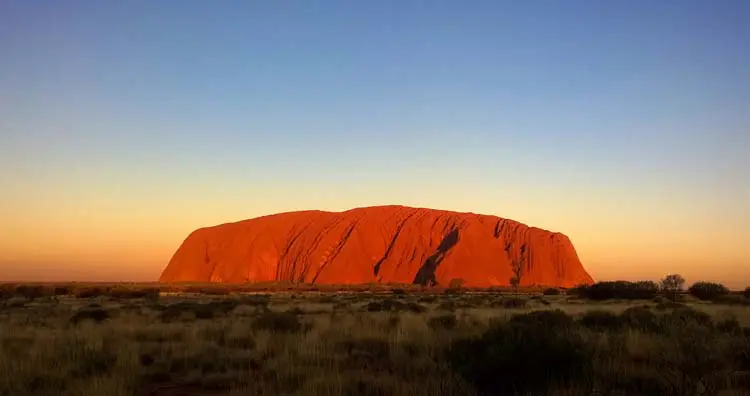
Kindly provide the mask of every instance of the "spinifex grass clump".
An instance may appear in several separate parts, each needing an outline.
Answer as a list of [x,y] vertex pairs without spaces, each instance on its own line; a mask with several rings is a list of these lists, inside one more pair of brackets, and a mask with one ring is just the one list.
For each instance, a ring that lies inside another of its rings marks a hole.
[[571,317],[560,311],[540,311],[516,316],[506,323],[495,324],[478,337],[456,341],[451,347],[450,359],[454,369],[476,386],[479,391],[490,394],[536,393],[545,391],[555,386],[568,386],[573,383],[580,382],[591,376],[593,351],[585,341]]

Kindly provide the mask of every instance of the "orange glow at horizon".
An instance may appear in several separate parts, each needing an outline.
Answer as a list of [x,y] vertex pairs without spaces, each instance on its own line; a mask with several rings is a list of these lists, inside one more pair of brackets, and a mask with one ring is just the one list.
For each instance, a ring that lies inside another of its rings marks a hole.
[[[194,203],[195,209],[185,211],[178,205],[169,210],[169,205],[160,206],[160,210],[149,209],[131,210],[125,205],[119,205],[126,210],[104,212],[74,210],[84,205],[60,205],[68,210],[57,212],[38,210],[25,216],[8,212],[2,213],[9,221],[0,233],[0,280],[57,281],[67,280],[90,281],[155,281],[175,251],[191,231],[197,228],[298,208],[277,206],[257,203],[255,213],[241,209],[245,206],[230,202],[212,215],[197,210],[201,202]],[[750,262],[749,250],[742,244],[749,235],[730,228],[697,229],[701,219],[675,216],[664,216],[647,228],[641,227],[640,220],[625,216],[603,216],[594,209],[577,204],[577,210],[560,211],[542,210],[532,202],[522,206],[511,200],[501,207],[515,207],[517,215],[492,212],[492,202],[469,203],[481,209],[472,212],[497,215],[566,234],[572,241],[584,266],[596,280],[622,279],[626,280],[657,279],[669,273],[681,273],[690,282],[698,280],[720,281],[734,288],[744,288],[750,281],[746,265]],[[432,205],[411,205],[462,211],[468,211],[466,206],[433,199]],[[325,210],[346,210],[348,206],[328,207],[319,199],[310,202]],[[588,211],[592,216],[580,217],[582,211]],[[610,228],[602,227],[607,222]]]

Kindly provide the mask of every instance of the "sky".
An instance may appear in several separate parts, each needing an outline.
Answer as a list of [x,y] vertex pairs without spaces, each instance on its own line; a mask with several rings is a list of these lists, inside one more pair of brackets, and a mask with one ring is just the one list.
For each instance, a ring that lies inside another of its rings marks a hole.
[[307,209],[338,210],[382,204],[396,204],[497,215],[569,235],[585,267],[595,279],[655,279],[678,272],[689,281],[716,280],[734,288],[750,286],[750,23],[750,3],[745,0],[594,0],[356,1],[216,2],[181,0],[110,2],[10,1],[0,2],[0,280],[155,280],[186,236],[196,228],[279,212]]

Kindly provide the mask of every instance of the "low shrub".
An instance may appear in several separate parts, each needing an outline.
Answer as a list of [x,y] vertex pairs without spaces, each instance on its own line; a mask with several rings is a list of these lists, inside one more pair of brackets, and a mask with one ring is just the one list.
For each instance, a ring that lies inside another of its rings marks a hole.
[[365,307],[366,310],[370,312],[389,311],[399,311],[407,308],[407,304],[401,301],[388,298],[377,301],[372,301],[368,303]]
[[592,285],[582,285],[570,290],[570,292],[580,297],[592,300],[624,299],[626,300],[653,299],[659,291],[658,285],[654,282],[650,281],[640,281],[636,282],[620,281],[606,281],[596,283]]
[[697,282],[690,287],[688,291],[691,295],[701,300],[705,300],[707,301],[714,300],[722,296],[729,294],[729,290],[725,286],[721,284],[709,282]]
[[580,333],[573,328],[573,319],[559,311],[540,311],[522,315],[516,315],[509,322],[494,324],[478,337],[457,340],[452,343],[448,354],[451,367],[481,392],[487,394],[544,394],[554,386],[576,383],[589,376],[592,370],[593,353],[586,345]]
[[667,321],[666,326],[673,326],[682,327],[688,324],[693,323],[701,326],[708,327],[713,325],[713,321],[710,315],[704,312],[689,307],[685,307],[674,310],[664,318]]
[[624,319],[613,312],[602,310],[591,310],[586,312],[578,319],[578,323],[587,328],[598,330],[608,330],[610,331],[622,329],[627,322]]
[[434,329],[444,329],[449,330],[454,328],[458,325],[458,320],[454,314],[443,314],[436,316],[430,317],[427,322],[428,326]]
[[513,325],[538,326],[561,328],[569,328],[574,327],[575,323],[574,319],[563,311],[558,309],[554,310],[542,310],[513,315],[508,322]]
[[221,296],[230,294],[232,290],[226,286],[188,286],[185,290],[186,293],[191,293],[207,295],[214,295]]
[[107,294],[107,289],[103,287],[75,287],[73,293],[76,298],[93,298],[103,296]]
[[459,304],[455,301],[450,300],[448,301],[443,301],[438,304],[437,309],[437,310],[448,311],[454,311],[459,308]]
[[625,309],[619,316],[624,325],[630,328],[646,332],[654,332],[659,331],[661,327],[660,318],[659,316],[646,306],[637,306]]
[[153,299],[157,299],[160,294],[160,289],[155,287],[139,288],[135,288],[119,287],[110,289],[107,294],[112,297],[116,299],[138,299],[142,298]]
[[[237,300],[238,304],[242,304],[256,307],[267,308],[271,300],[271,296],[268,294],[255,294],[243,296]],[[331,299],[324,301],[322,296],[319,302],[324,303],[336,302],[331,296],[323,296]]]
[[729,317],[720,320],[715,323],[716,330],[726,333],[740,335],[742,334],[742,327],[739,321],[734,317]]
[[265,330],[276,333],[293,333],[302,332],[310,328],[309,326],[301,321],[298,315],[292,312],[276,312],[270,311],[264,313],[255,319],[252,323],[252,327],[257,330]]
[[423,296],[418,299],[418,302],[423,303],[430,304],[428,303],[433,303],[437,301],[437,297],[435,296]]
[[377,312],[382,311],[386,309],[382,303],[383,302],[377,301],[371,301],[365,307],[367,311],[372,312]]
[[655,308],[659,310],[675,309],[680,308],[686,307],[686,305],[677,301],[680,298],[675,299],[667,298],[660,296],[658,296],[652,300],[656,303]]
[[427,307],[418,303],[414,302],[407,302],[405,308],[406,310],[413,313],[423,313],[427,311]]
[[61,286],[55,286],[54,289],[54,295],[59,296],[69,295],[73,295],[74,291],[74,287],[72,286],[67,285],[63,285]]
[[213,319],[219,314],[225,314],[231,311],[238,306],[238,302],[224,302],[220,301],[203,304],[189,301],[182,301],[162,308],[161,319],[166,322],[173,321],[182,318],[186,314],[194,316],[197,319]]
[[731,294],[727,294],[725,295],[721,295],[715,298],[713,301],[718,304],[733,305],[746,305],[750,306],[750,300],[745,297],[741,295]]
[[70,322],[76,324],[89,320],[96,323],[100,323],[106,320],[110,319],[111,316],[108,311],[101,308],[85,308],[78,311],[71,317]]
[[54,288],[49,286],[39,285],[17,285],[13,293],[16,296],[31,299],[53,296],[54,294]]
[[335,348],[345,354],[345,365],[351,369],[364,370],[376,373],[390,370],[392,366],[388,341],[379,338],[371,337],[361,337],[340,341],[335,344]]
[[548,296],[553,296],[560,295],[561,293],[559,289],[557,288],[548,288],[543,290],[543,295]]

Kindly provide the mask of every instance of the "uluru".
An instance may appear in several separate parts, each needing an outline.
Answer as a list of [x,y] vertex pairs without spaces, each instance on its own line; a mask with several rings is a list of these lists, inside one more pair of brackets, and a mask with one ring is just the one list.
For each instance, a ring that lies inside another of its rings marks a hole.
[[488,215],[393,205],[357,208],[341,212],[331,212],[312,210],[282,213],[197,229],[188,236],[177,250],[160,276],[159,282],[216,282],[233,283],[287,281],[314,284],[404,283],[448,286],[453,279],[460,279],[464,285],[474,287],[507,286],[512,275],[511,263],[522,263],[521,285],[569,287],[593,283],[593,279],[584,268],[572,243],[566,235],[528,226],[519,222]]

